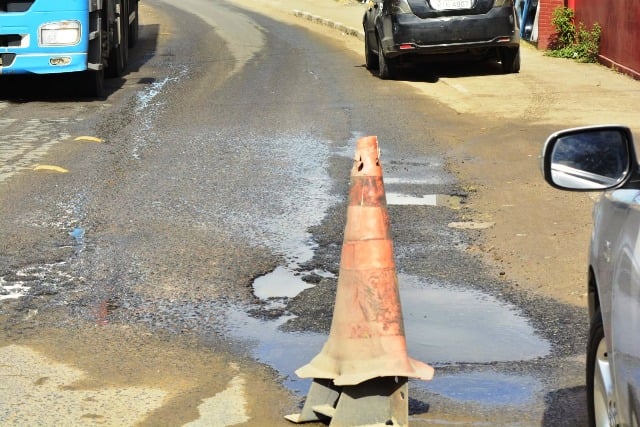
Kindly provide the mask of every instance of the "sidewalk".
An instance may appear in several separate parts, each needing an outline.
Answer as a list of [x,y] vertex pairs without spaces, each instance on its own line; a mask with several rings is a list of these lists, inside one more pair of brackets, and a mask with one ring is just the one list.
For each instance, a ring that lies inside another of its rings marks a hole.
[[326,0],[323,2],[305,0],[296,1],[296,9],[292,12],[295,16],[328,26],[347,35],[363,40],[364,36],[362,25],[362,19],[366,8],[366,4],[359,3],[353,0]]
[[320,24],[344,33],[346,35],[353,36],[363,40],[362,18],[367,6],[354,0],[254,0],[249,3],[238,0],[229,0],[244,8],[253,9],[269,10],[272,12],[276,10],[303,20],[306,20]]

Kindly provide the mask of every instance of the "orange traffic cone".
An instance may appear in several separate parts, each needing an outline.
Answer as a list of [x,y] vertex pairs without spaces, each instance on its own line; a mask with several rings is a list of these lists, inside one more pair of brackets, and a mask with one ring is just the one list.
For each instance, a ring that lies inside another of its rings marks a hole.
[[[329,337],[320,353],[309,363],[296,371],[298,377],[314,379],[302,413],[285,417],[294,422],[316,421],[327,417],[332,418],[331,425],[405,425],[408,417],[407,376],[429,381],[433,376],[433,367],[408,357],[393,252],[377,138],[371,136],[358,139],[354,165],[352,169],[349,202],[334,311]],[[398,424],[385,424],[394,419]]]

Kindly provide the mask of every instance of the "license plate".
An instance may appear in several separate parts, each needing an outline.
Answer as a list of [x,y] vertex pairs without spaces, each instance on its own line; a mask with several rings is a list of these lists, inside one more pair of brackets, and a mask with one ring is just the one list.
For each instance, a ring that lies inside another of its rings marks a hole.
[[473,4],[473,0],[430,0],[430,3],[433,9],[440,10],[448,10],[467,9],[471,9]]

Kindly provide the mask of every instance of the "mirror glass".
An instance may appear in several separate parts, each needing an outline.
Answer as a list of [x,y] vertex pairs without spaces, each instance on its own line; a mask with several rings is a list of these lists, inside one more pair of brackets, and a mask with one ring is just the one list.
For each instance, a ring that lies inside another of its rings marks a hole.
[[626,137],[624,133],[618,130],[603,130],[592,129],[561,136],[557,140],[551,156],[551,170],[553,182],[562,187],[574,189],[597,190],[614,187],[624,179],[629,169],[630,156],[628,152]]

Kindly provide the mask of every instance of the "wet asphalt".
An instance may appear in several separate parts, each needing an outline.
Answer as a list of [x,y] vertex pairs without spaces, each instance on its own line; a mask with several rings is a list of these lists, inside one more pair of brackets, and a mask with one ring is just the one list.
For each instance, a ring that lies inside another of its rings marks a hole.
[[[583,352],[586,341],[583,310],[520,291],[516,285],[491,272],[470,249],[478,231],[454,229],[449,224],[464,220],[466,190],[447,169],[448,155],[439,149],[453,129],[459,139],[472,136],[477,124],[413,93],[395,81],[380,81],[365,68],[362,59],[313,34],[225,4],[223,14],[239,34],[235,44],[219,34],[211,23],[157,0],[150,4],[171,18],[177,31],[160,44],[161,31],[150,29],[132,63],[133,73],[124,81],[109,82],[113,91],[107,104],[88,102],[83,109],[54,93],[55,106],[48,97],[7,95],[4,103],[32,114],[40,109],[52,119],[40,124],[49,136],[53,128],[63,141],[76,134],[99,135],[105,142],[88,151],[56,143],[48,158],[73,167],[73,176],[51,174],[45,179],[18,169],[2,185],[0,275],[3,287],[18,283],[30,289],[23,298],[0,301],[0,315],[5,344],[24,334],[37,334],[43,323],[60,328],[80,328],[103,323],[126,325],[170,337],[188,334],[213,350],[254,359],[273,368],[296,397],[304,397],[307,383],[293,376],[301,355],[315,354],[330,328],[346,215],[346,202],[354,143],[359,136],[378,135],[387,191],[416,196],[431,194],[454,196],[461,201],[460,207],[388,205],[399,278],[410,278],[425,288],[443,290],[435,304],[454,316],[458,307],[451,295],[460,294],[494,302],[526,322],[529,334],[549,346],[542,356],[469,362],[450,354],[441,360],[427,360],[445,382],[412,386],[410,412],[416,425],[430,412],[445,421],[453,414],[466,414],[475,425],[483,422],[514,425],[576,425],[584,422]],[[310,287],[290,298],[259,299],[253,292],[253,281],[268,274],[282,266]],[[272,328],[286,337],[280,346],[311,347],[273,358],[248,330]],[[480,344],[499,352],[503,344],[492,340]],[[65,121],[56,121],[56,110],[68,112]],[[423,337],[414,331],[411,338],[423,345]],[[497,133],[510,125],[493,123]]]

